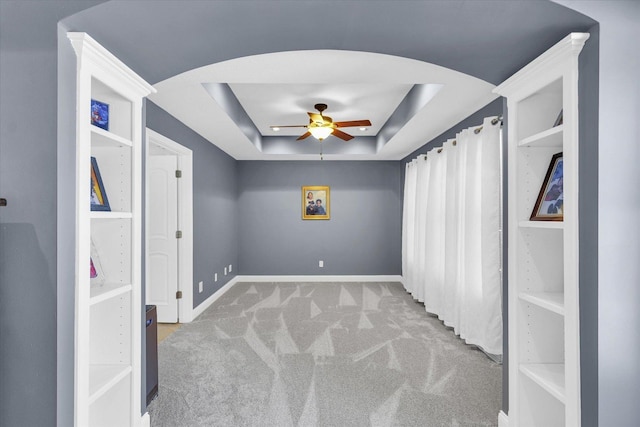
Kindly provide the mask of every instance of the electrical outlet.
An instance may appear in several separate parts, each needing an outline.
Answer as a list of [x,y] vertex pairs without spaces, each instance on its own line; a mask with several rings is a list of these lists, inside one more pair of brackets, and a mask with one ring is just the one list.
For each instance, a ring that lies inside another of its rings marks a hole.
[[224,275],[227,275],[227,267],[225,267],[224,270]]
[[322,268],[324,267],[324,262],[325,261],[321,260],[319,262],[319,267]]
[[217,282],[218,278],[218,276],[216,272],[214,275],[214,282]]
[[229,264],[228,271],[231,272],[232,272],[232,264]]
[[199,292],[202,293],[203,291],[203,281],[200,281],[198,285],[199,287]]

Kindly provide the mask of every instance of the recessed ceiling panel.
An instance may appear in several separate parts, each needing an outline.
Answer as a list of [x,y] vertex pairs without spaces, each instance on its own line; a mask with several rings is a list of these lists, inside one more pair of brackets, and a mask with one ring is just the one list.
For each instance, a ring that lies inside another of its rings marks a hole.
[[246,112],[263,136],[300,136],[305,130],[301,128],[282,128],[276,132],[269,126],[278,125],[305,125],[309,123],[307,112],[317,112],[313,106],[318,103],[325,103],[328,107],[323,115],[331,117],[333,121],[370,120],[372,125],[365,130],[357,128],[342,129],[355,136],[375,136],[410,90],[413,84],[371,83],[276,84],[242,84],[234,83],[229,86]]
[[[237,160],[316,160],[318,156],[295,144],[314,144],[311,137],[298,142],[295,137],[304,133],[304,128],[274,132],[268,127],[274,125],[308,125],[308,112],[313,112],[315,103],[326,103],[328,107],[324,114],[336,121],[369,119],[373,125],[365,131],[348,127],[350,135],[363,138],[366,149],[356,149],[344,141],[335,141],[345,148],[324,158],[335,160],[399,160],[495,99],[493,85],[474,77],[430,63],[406,58],[376,53],[338,50],[280,52],[239,58],[206,66],[183,73],[154,85],[158,92],[150,96],[151,100],[215,145]],[[220,99],[212,94],[212,88],[224,88],[234,99]],[[229,109],[226,101],[233,101],[238,108]],[[328,65],[318,72],[318,63]],[[275,138],[273,143],[266,144],[267,138]],[[376,141],[372,149],[368,137]],[[256,129],[247,133],[247,126]]]

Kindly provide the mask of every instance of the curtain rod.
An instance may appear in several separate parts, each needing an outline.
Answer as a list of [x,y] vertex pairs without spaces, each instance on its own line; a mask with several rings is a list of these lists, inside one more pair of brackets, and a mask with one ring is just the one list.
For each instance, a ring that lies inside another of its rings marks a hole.
[[[499,123],[501,127],[503,124],[503,117],[501,116],[494,118],[491,120],[491,124],[494,125],[498,124]],[[474,133],[477,134],[481,132],[483,128],[483,126],[477,127],[479,128],[474,129]],[[457,143],[457,141],[455,140],[451,144],[455,146]]]
[[[491,120],[491,124],[494,125],[498,124],[499,122],[502,127],[502,116],[501,116]],[[474,130],[475,135],[476,134],[480,133],[481,130],[482,132],[483,126],[480,126]]]
[[[503,124],[503,116],[497,116],[499,117],[494,117],[491,121],[491,125],[495,125],[499,123],[501,127]],[[483,128],[483,126],[479,126],[478,128],[474,129],[474,133],[477,134],[481,132]],[[438,154],[442,152],[444,147],[440,147],[437,151]],[[453,139],[452,143],[453,147],[457,145],[457,141]],[[423,154],[425,161],[427,157],[427,154]]]

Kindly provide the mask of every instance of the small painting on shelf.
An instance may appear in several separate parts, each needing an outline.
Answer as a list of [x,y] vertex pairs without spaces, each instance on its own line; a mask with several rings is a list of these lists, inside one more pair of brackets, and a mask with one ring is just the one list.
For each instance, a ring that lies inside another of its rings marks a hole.
[[105,103],[92,99],[91,102],[91,124],[101,128],[108,131],[109,129],[109,105]]
[[327,186],[302,186],[302,220],[315,220],[330,219],[330,188]]
[[103,285],[105,282],[105,276],[97,250],[94,243],[92,238],[90,245],[91,245],[90,250],[90,283],[96,285]]
[[98,276],[97,270],[93,262],[93,260],[94,259],[90,258],[90,278],[93,279],[97,278]]
[[563,160],[562,153],[558,153],[553,156],[538,196],[534,209],[530,218],[533,221],[563,221]]
[[91,206],[91,211],[111,211],[111,210],[107,196],[101,177],[96,158],[95,157],[91,157]]

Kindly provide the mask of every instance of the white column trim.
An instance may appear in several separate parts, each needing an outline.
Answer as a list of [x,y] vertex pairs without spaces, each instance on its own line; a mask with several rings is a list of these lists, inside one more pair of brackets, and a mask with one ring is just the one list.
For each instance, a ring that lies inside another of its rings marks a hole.
[[151,425],[150,416],[148,412],[146,412],[142,415],[140,425],[142,427],[151,427]]
[[502,411],[499,412],[498,421],[498,427],[508,427],[509,425],[509,423],[508,416]]

